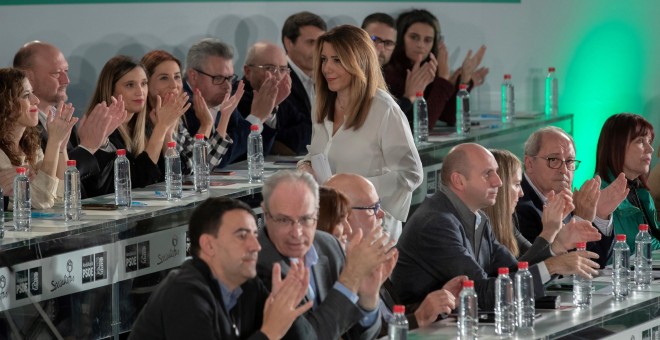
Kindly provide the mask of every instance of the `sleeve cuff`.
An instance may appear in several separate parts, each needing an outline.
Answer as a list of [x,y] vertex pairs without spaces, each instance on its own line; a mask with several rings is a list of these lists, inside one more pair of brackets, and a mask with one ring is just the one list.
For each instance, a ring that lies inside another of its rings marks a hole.
[[356,304],[358,300],[358,296],[346,287],[341,283],[340,282],[336,282],[333,286],[333,288],[337,290],[345,296],[354,304]]
[[538,262],[539,275],[540,273],[541,280],[544,284],[550,281],[552,278],[544,262],[540,262],[539,264]]
[[612,223],[612,219],[602,219],[597,216],[596,216],[593,222],[594,225],[606,236],[611,236],[611,235],[613,231]]

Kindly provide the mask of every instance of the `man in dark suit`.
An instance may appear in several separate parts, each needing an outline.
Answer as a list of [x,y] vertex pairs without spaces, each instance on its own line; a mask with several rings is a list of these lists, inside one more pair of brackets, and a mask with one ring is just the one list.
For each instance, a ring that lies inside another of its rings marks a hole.
[[291,100],[294,106],[304,113],[309,113],[311,121],[313,121],[311,106],[315,99],[315,95],[314,82],[312,78],[314,48],[317,40],[327,29],[325,21],[317,15],[307,11],[303,11],[292,15],[287,18],[282,28],[282,43],[287,54],[289,66],[292,70],[291,75]]
[[[237,109],[230,112],[223,112],[223,103],[228,99],[232,91],[232,85],[236,77],[233,64],[233,49],[228,45],[216,39],[207,38],[194,43],[189,50],[186,59],[186,81],[183,88],[188,93],[193,104],[185,114],[184,124],[191,134],[199,133],[201,127],[209,129],[218,125],[223,114],[231,114],[227,127],[227,134],[233,141],[218,167],[222,167],[240,160],[244,160],[247,152],[247,143],[251,125],[259,126],[263,141],[263,150],[265,155],[269,154],[271,148],[277,132],[273,119],[272,110],[264,110],[262,105],[255,105],[245,119]],[[194,99],[196,91],[199,91],[205,105],[196,105]],[[272,96],[270,100],[274,101],[276,97]]]
[[284,280],[280,280],[280,269],[277,265],[273,267],[273,294],[269,292],[256,275],[256,263],[260,247],[257,237],[256,217],[248,205],[233,199],[220,197],[209,199],[196,208],[191,217],[189,225],[192,258],[183,263],[180,269],[172,271],[158,287],[141,312],[133,327],[129,339],[278,339],[283,337],[293,339],[315,339],[316,335],[307,321],[299,316],[311,307],[311,303],[298,306],[308,286],[309,274],[302,266],[293,266]]
[[[58,104],[66,102],[68,98],[66,91],[70,81],[68,75],[68,64],[60,49],[50,44],[37,41],[33,41],[22,46],[14,57],[13,66],[26,72],[34,91],[35,96],[39,99],[39,124],[42,149],[45,150],[48,138],[48,134],[46,122],[48,116],[53,112]],[[89,115],[82,120],[78,127],[72,129],[67,147],[68,157],[76,161],[76,165],[80,172],[82,188],[81,192],[82,196],[86,196],[85,187],[93,187],[98,179],[100,169],[94,154],[97,150],[107,143],[108,137],[123,121],[124,114],[114,114],[106,107],[112,103],[104,103],[108,105],[101,105]]]
[[587,243],[587,249],[600,255],[598,263],[604,268],[611,254],[614,237],[611,214],[628,194],[625,177],[621,176],[606,188],[600,191],[600,180],[598,176],[585,182],[580,189],[572,193],[573,176],[580,163],[576,158],[575,144],[571,136],[561,129],[556,127],[545,127],[534,132],[525,143],[525,155],[524,159],[525,171],[521,185],[524,195],[519,201],[516,207],[516,215],[518,219],[521,233],[531,242],[540,234],[543,227],[542,220],[542,211],[548,196],[552,194],[561,194],[571,198],[576,209],[567,216],[567,220],[573,217],[579,218],[592,222],[602,235],[601,241]]
[[266,226],[260,231],[259,238],[262,249],[258,262],[257,271],[260,278],[269,286],[271,277],[272,266],[279,263],[282,268],[282,273],[286,273],[293,259],[303,258],[305,266],[311,269],[310,283],[306,300],[314,302],[314,308],[305,315],[321,338],[328,339],[374,339],[380,330],[379,295],[380,284],[389,273],[387,268],[392,268],[396,250],[391,249],[393,243],[377,228],[373,228],[363,235],[360,230],[352,239],[347,251],[346,259],[338,240],[329,234],[315,230],[318,211],[318,185],[309,173],[286,171],[280,171],[266,180],[263,190],[264,201],[262,205],[266,219]]
[[[517,269],[517,261],[510,251],[496,240],[487,215],[480,209],[495,204],[498,188],[503,184],[496,172],[498,165],[490,152],[478,144],[466,143],[454,147],[444,158],[439,192],[424,201],[407,222],[398,243],[399,259],[392,276],[392,281],[398,292],[399,298],[405,303],[415,303],[423,300],[428,293],[441,287],[452,278],[458,275],[466,275],[475,282],[475,288],[479,297],[479,308],[494,309],[495,284],[498,268],[507,266],[513,274]],[[552,257],[529,268],[534,278],[534,291],[537,298],[544,295],[543,284],[551,279],[551,275],[563,272],[568,262],[574,263],[572,272],[583,271],[594,274],[593,261],[576,259],[582,253],[568,257]],[[583,254],[591,258],[596,254]]]
[[309,110],[302,110],[297,107],[290,95],[291,87],[290,69],[287,65],[286,55],[281,48],[271,42],[257,42],[248,49],[244,67],[244,93],[238,105],[239,111],[245,116],[252,111],[252,106],[262,106],[261,111],[272,111],[278,132],[271,153],[281,155],[299,155],[308,153],[306,147],[311,141],[312,128]]

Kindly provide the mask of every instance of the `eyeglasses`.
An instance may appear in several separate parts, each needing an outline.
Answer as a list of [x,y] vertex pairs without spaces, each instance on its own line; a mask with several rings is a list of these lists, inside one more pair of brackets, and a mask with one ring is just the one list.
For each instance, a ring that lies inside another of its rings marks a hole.
[[273,224],[278,225],[284,227],[292,227],[297,224],[301,225],[303,227],[310,227],[314,226],[317,220],[317,216],[301,216],[298,220],[294,220],[286,216],[273,216],[270,212],[266,212],[266,215],[272,220]]
[[375,45],[378,45],[382,43],[385,48],[388,49],[393,49],[395,45],[395,42],[392,40],[386,40],[374,35],[375,36],[371,36],[371,38]]
[[553,157],[549,157],[533,156],[533,158],[536,158],[545,159],[547,162],[548,167],[552,169],[559,169],[565,164],[568,170],[572,171],[576,170],[579,166],[581,162],[580,160],[571,159],[565,160],[563,160],[559,158]]
[[377,214],[381,207],[381,200],[379,199],[377,203],[376,202],[373,206],[363,207],[351,207],[351,209],[360,210],[365,210],[370,216],[377,215]]
[[221,85],[226,81],[232,83],[237,79],[237,75],[234,74],[229,76],[216,75],[212,75],[195,68],[193,68],[195,71],[211,78],[214,85]]
[[278,73],[284,75],[284,74],[288,74],[292,71],[291,70],[288,66],[278,66],[270,64],[265,64],[267,65],[247,65],[250,67],[255,67],[266,71],[271,73],[276,74]]

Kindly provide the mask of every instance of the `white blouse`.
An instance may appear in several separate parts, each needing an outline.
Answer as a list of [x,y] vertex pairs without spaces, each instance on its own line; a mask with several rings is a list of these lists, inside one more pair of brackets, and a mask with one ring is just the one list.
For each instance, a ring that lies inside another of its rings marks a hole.
[[323,124],[314,123],[311,144],[307,146],[308,154],[304,160],[310,160],[311,156],[321,153],[326,154],[332,174],[351,173],[362,175],[372,182],[382,202],[383,209],[399,221],[406,221],[409,211],[413,192],[423,181],[422,165],[407,119],[394,99],[386,91],[378,90],[373,100],[365,122],[358,130],[346,129],[342,125],[333,136],[333,122],[326,118]]
[[[36,176],[31,176],[30,173],[36,171],[33,169],[28,169],[28,175],[30,178],[30,189],[32,208],[35,209],[45,209],[52,208],[55,203],[63,201],[63,181],[60,181],[58,178],[50,176],[43,171],[37,171]],[[6,154],[0,149],[0,170],[5,170],[10,168],[14,168]],[[41,167],[44,156],[40,147],[37,154],[37,169]],[[11,196],[8,209],[12,209],[13,205],[13,198]]]

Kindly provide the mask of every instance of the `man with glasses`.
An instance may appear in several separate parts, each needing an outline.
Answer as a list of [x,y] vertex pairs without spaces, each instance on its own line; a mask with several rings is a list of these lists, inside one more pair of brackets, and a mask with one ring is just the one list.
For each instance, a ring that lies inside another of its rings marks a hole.
[[600,180],[598,176],[585,182],[579,190],[572,191],[574,173],[580,165],[580,161],[576,159],[576,151],[573,139],[563,130],[557,127],[544,127],[532,133],[525,144],[525,155],[524,160],[525,170],[521,185],[524,195],[519,201],[516,207],[516,215],[518,219],[521,233],[532,243],[541,232],[543,227],[542,220],[542,211],[548,196],[558,194],[562,195],[573,202],[575,210],[567,216],[567,220],[574,216],[591,222],[602,234],[601,241],[588,243],[588,249],[599,254],[599,265],[604,266],[608,261],[614,236],[611,221],[611,214],[627,195],[625,176],[619,176],[610,186],[600,191]]
[[[216,39],[207,38],[194,43],[189,50],[186,59],[186,80],[184,84],[184,90],[189,94],[192,105],[185,114],[185,126],[193,134],[199,130],[201,116],[204,121],[214,122],[212,126],[217,126],[220,121],[222,103],[227,100],[232,92],[232,86],[236,78],[233,65],[233,51],[230,46]],[[223,167],[236,161],[243,160],[247,150],[247,140],[250,133],[250,126],[254,124],[260,126],[263,139],[264,155],[269,153],[276,134],[274,124],[269,125],[269,121],[273,119],[272,111],[262,110],[257,106],[253,109],[245,119],[237,109],[232,112],[227,127],[227,133],[232,142],[218,167]],[[201,96],[201,100],[194,100]]]
[[[371,228],[380,226],[384,213],[380,208],[380,200],[373,184],[362,176],[355,174],[339,174],[332,176],[324,185],[333,188],[347,196],[351,207],[351,211],[348,216],[348,221],[352,228],[360,228],[364,233]],[[410,329],[427,326],[433,322],[442,314],[449,314],[456,306],[456,299],[462,287],[462,282],[468,278],[464,275],[460,275],[446,283],[443,287],[428,294],[421,303],[417,303],[406,306],[406,316],[408,320]],[[387,325],[388,318],[392,316],[392,309],[395,304],[401,304],[390,281],[386,279],[381,290],[381,297],[385,310],[381,309],[384,319],[384,325]],[[386,329],[382,329],[382,335],[386,335]],[[353,236],[349,234],[349,242]]]
[[278,131],[271,154],[288,155],[298,155],[307,153],[306,147],[311,141],[311,117],[309,112],[300,110],[295,104],[290,96],[291,90],[291,79],[290,74],[291,70],[288,65],[286,55],[283,49],[270,42],[257,42],[248,49],[244,67],[243,66],[245,90],[237,108],[244,116],[253,111],[266,112],[271,112],[273,118],[266,123]]
[[392,55],[396,42],[396,36],[395,21],[390,15],[383,13],[374,13],[365,17],[361,26],[371,37],[375,45],[381,67],[388,63]]
[[302,172],[280,171],[267,179],[264,184],[262,208],[264,212],[266,224],[259,234],[259,241],[262,247],[257,266],[258,275],[269,288],[273,263],[279,263],[283,274],[287,273],[290,263],[301,257],[306,267],[310,269],[310,284],[305,300],[314,302],[312,309],[304,315],[321,338],[328,339],[374,339],[380,330],[379,295],[381,282],[389,275],[395,262],[397,251],[379,227],[359,229],[354,234],[347,248],[345,256],[337,238],[327,233],[316,230],[319,200],[318,185],[310,174]]

